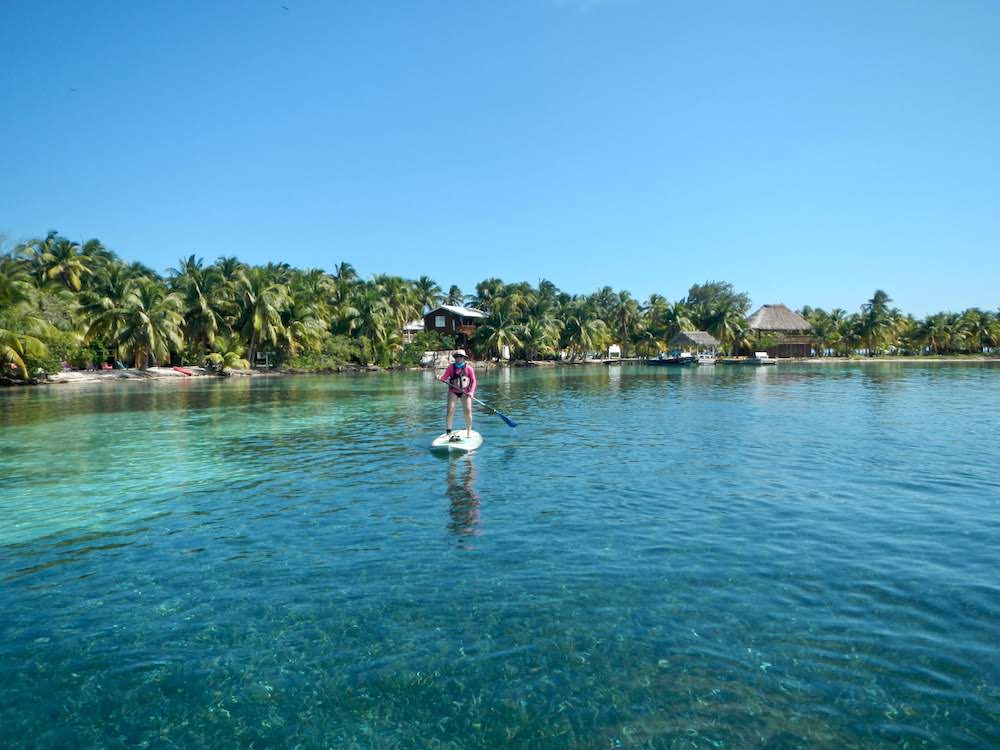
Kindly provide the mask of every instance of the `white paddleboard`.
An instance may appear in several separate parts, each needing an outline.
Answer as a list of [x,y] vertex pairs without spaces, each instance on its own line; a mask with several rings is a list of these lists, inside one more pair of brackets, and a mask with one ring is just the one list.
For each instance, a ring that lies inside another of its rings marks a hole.
[[467,452],[473,451],[481,446],[483,442],[482,436],[474,430],[468,433],[464,428],[460,430],[455,430],[450,434],[443,434],[433,440],[431,446],[431,450],[441,450]]

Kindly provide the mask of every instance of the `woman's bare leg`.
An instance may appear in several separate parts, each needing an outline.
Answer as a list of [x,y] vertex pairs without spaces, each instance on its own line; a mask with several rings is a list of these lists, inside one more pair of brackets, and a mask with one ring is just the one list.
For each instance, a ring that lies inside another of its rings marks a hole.
[[473,424],[472,409],[472,398],[468,395],[464,395],[462,398],[464,413],[467,431],[467,437],[470,436]]
[[447,401],[446,416],[446,433],[451,431],[456,402],[458,397],[449,390]]

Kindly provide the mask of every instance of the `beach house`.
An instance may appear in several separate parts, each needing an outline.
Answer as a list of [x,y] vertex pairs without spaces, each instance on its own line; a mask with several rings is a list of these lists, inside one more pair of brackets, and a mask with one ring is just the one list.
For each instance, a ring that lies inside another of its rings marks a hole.
[[766,349],[769,356],[781,358],[796,357],[811,357],[815,346],[815,339],[811,336],[812,326],[806,319],[783,304],[764,304],[748,318],[748,327],[754,335],[762,336],[767,345],[756,347],[762,350]]
[[479,324],[487,316],[486,312],[472,308],[450,305],[441,305],[423,315],[424,330],[436,332],[443,336],[450,336],[454,338],[456,346],[468,350],[470,357],[474,356],[471,350],[471,342]]

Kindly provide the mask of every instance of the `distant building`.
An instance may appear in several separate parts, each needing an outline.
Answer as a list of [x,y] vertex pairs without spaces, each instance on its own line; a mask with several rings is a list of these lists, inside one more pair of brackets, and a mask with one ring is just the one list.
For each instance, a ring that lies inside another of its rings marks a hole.
[[703,331],[687,331],[679,333],[672,338],[668,345],[670,349],[684,352],[699,353],[708,353],[715,355],[720,342],[714,337],[708,333]]
[[683,363],[686,357],[693,357],[696,363],[702,365],[714,365],[717,359],[717,351],[720,342],[712,335],[704,331],[683,331],[674,336],[668,344],[672,354],[679,362]]
[[422,319],[410,322],[404,325],[402,331],[403,344],[407,344],[412,342],[415,335],[425,330],[424,322]]
[[783,304],[768,304],[761,307],[748,318],[748,326],[754,334],[771,334],[774,340],[767,348],[767,352],[770,357],[811,357],[815,344],[815,339],[811,336],[812,326],[806,319]]
[[470,357],[474,356],[471,350],[471,342],[481,321],[487,317],[486,313],[478,309],[449,305],[442,305],[424,314],[423,319],[423,329],[428,332],[433,331],[443,336],[453,336],[457,347],[466,349]]

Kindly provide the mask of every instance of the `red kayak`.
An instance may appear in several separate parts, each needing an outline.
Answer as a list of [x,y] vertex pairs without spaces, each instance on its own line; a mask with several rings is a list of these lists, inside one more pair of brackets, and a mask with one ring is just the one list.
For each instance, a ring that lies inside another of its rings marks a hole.
[[191,376],[193,375],[192,371],[182,367],[174,366],[172,369],[186,376]]

